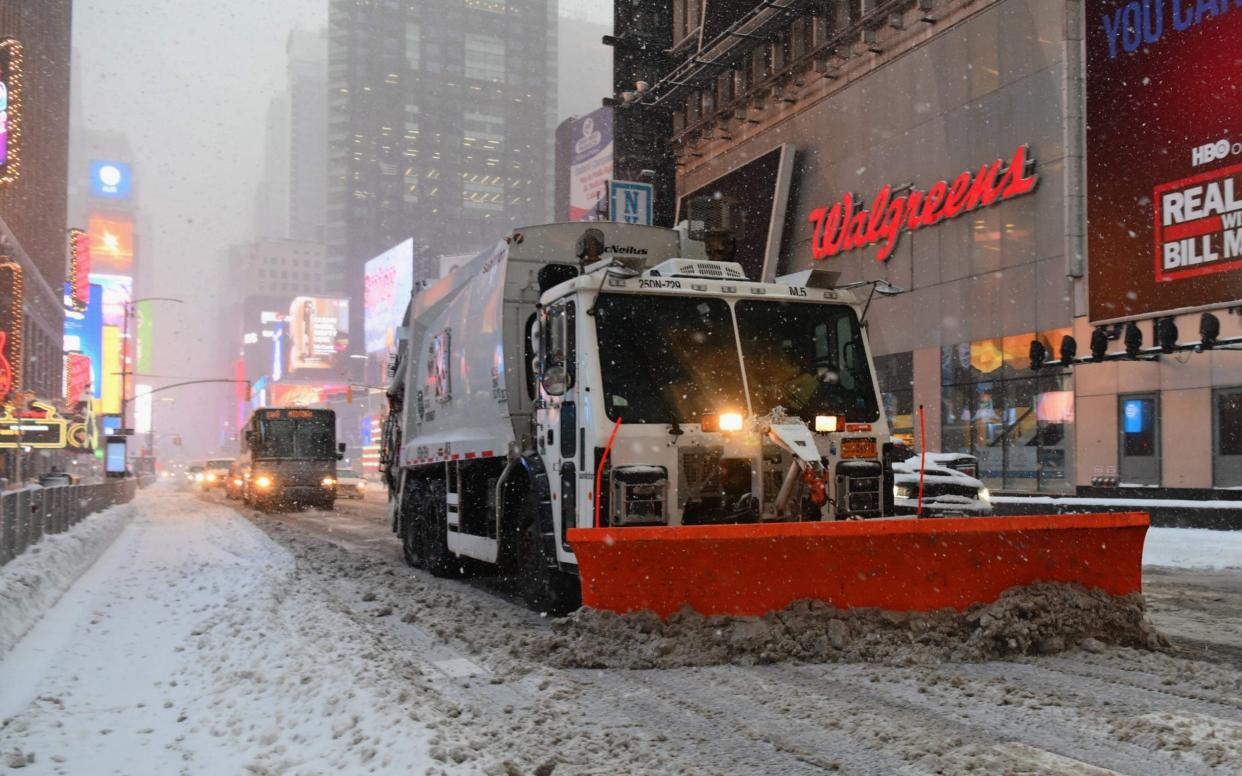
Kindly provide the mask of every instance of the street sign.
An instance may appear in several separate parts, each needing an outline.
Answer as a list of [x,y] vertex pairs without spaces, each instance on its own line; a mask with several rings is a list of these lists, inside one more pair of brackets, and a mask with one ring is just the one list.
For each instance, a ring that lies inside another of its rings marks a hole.
[[609,181],[609,213],[613,222],[643,225],[652,225],[653,217],[653,201],[654,193],[652,184],[626,181]]

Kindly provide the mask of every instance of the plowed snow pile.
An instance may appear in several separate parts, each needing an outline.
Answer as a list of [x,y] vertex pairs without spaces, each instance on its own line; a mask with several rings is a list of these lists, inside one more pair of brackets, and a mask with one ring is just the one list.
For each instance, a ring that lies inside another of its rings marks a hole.
[[763,617],[703,616],[685,609],[662,621],[650,611],[624,615],[586,608],[552,624],[551,661],[562,667],[655,668],[792,661],[817,662],[879,662],[903,665],[955,661],[979,661],[1015,655],[1053,654],[1077,647],[1098,652],[1105,644],[1152,649],[1168,647],[1168,641],[1149,621],[1141,594],[1117,597],[1076,585],[1040,583],[1008,590],[997,601],[961,612],[953,610],[908,613],[866,609],[837,610],[820,601],[800,601]]

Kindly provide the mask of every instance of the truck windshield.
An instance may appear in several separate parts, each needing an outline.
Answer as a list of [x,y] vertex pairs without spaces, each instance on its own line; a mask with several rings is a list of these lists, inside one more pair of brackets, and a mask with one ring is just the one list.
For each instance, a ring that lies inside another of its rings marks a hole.
[[696,423],[702,414],[746,409],[733,327],[728,304],[720,299],[602,294],[595,305],[595,316],[606,409],[609,419],[623,418],[625,423]]
[[740,300],[735,307],[753,412],[762,416],[778,405],[809,422],[818,414],[844,415],[849,422],[872,422],[879,418],[878,405],[857,319],[850,307],[778,301]]
[[255,455],[260,458],[281,458],[327,460],[335,459],[335,432],[331,419],[325,415],[304,419],[282,419],[264,420],[260,425],[260,435],[255,447]]

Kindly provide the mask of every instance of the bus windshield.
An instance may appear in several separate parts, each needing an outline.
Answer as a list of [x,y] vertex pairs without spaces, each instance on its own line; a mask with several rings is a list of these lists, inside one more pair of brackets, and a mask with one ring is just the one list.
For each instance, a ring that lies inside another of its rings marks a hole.
[[332,416],[316,414],[306,418],[290,418],[262,419],[259,424],[259,435],[253,444],[255,456],[259,458],[277,458],[326,460],[335,459],[335,431]]

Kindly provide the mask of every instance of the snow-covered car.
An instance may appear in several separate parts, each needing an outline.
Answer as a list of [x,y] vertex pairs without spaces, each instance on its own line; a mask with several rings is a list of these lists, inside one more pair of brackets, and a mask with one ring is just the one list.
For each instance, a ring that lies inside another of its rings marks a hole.
[[[923,465],[923,514],[929,516],[973,516],[990,515],[994,513],[989,490],[982,482],[965,471],[978,472],[977,460],[970,454],[927,452]],[[914,452],[909,459],[894,461],[894,507],[901,514],[916,514],[918,510],[921,456]]]
[[336,473],[337,487],[337,498],[353,498],[360,499],[364,498],[367,488],[367,481],[355,471],[346,469],[338,469]]

